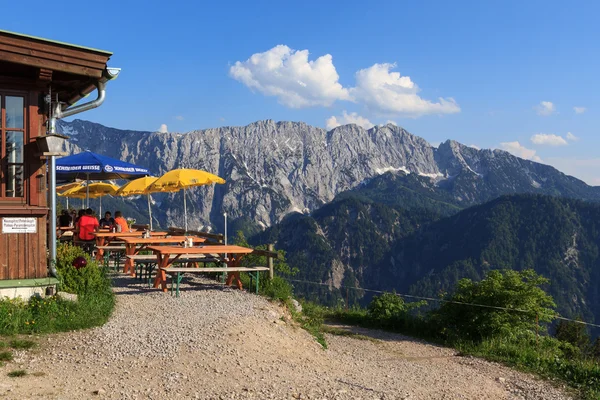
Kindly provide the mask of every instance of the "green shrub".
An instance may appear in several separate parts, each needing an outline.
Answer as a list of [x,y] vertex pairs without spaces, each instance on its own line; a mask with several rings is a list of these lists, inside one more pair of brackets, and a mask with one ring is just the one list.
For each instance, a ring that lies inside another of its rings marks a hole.
[[[57,269],[60,280],[60,290],[70,293],[81,295],[88,293],[99,293],[110,289],[110,281],[106,275],[105,271],[100,267],[97,261],[90,258],[81,248],[66,243],[60,245],[57,250]],[[72,265],[73,261],[79,257],[84,257],[87,262],[87,266],[76,270]]]
[[14,371],[10,371],[7,375],[9,377],[22,377],[27,375],[27,371],[25,370],[12,370]]
[[274,276],[272,280],[267,279],[263,279],[260,283],[259,288],[259,292],[263,295],[272,299],[279,300],[284,302],[288,299],[292,297],[293,293],[293,289],[291,285],[286,281],[282,278],[278,276]]
[[[432,313],[432,322],[438,325],[442,337],[452,340],[461,340],[478,341],[497,336],[508,337],[520,334],[526,331],[545,330],[545,323],[552,320],[555,305],[551,296],[546,293],[540,286],[547,285],[549,281],[530,270],[519,271],[509,270],[501,271],[493,270],[488,273],[484,279],[479,282],[475,282],[469,279],[460,280],[454,293],[446,299],[450,300]],[[541,324],[536,326],[536,316]],[[475,305],[491,306],[483,307]]]

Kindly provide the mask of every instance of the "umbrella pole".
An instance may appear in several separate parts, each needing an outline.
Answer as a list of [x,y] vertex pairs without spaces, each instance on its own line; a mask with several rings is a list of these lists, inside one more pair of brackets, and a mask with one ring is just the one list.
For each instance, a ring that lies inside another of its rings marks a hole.
[[151,232],[153,229],[152,223],[152,219],[151,206],[150,193],[147,194],[148,205],[149,219],[150,217],[149,226]]
[[90,173],[86,174],[86,208],[89,208],[89,174]]
[[187,215],[186,196],[186,190],[187,189],[183,188],[184,206],[184,219],[185,233],[187,234],[188,227],[187,220]]
[[66,208],[68,211],[69,207],[69,199],[70,198],[66,197]]
[[97,215],[102,216],[102,196],[100,196],[99,199],[99,214]]

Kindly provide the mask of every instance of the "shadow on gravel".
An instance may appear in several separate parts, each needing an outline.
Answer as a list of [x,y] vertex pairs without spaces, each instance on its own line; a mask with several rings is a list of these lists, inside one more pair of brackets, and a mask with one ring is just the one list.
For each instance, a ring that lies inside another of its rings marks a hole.
[[[118,288],[120,290],[115,291],[115,295],[130,295],[150,293],[160,293],[160,290],[148,285],[145,281],[126,275],[117,273],[110,276],[112,280],[114,288]],[[237,289],[224,286],[223,284],[216,281],[206,280],[199,281],[195,279],[197,277],[184,277],[180,287],[180,296],[184,296],[186,292],[217,291],[232,291]],[[168,292],[164,295],[170,295],[170,283],[169,281]]]
[[[416,338],[392,332],[349,325],[339,324],[333,321],[326,321],[324,325],[339,333],[333,333],[342,336],[346,336],[351,337],[356,336],[369,338],[377,341],[396,342],[408,342],[428,345],[434,347],[442,349],[449,349],[448,347]],[[448,358],[446,357],[436,357],[439,358]]]

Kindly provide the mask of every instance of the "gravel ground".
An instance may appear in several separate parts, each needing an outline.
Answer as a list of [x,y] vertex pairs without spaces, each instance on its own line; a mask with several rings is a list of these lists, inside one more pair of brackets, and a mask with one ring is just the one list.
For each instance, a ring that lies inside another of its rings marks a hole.
[[[227,289],[201,278],[190,279],[191,285],[184,285],[180,299],[144,286],[128,276],[115,279],[118,302],[115,313],[107,325],[87,331],[40,337],[38,350],[17,354],[16,361],[2,368],[0,376],[0,397],[8,399],[88,399],[92,398],[137,399],[401,399],[571,399],[566,391],[547,382],[493,363],[456,355],[455,351],[394,334],[365,330],[358,332],[375,338],[369,341],[349,337],[327,335],[329,349],[325,350],[307,333],[290,323],[283,310],[260,297],[244,292]],[[20,378],[8,378],[5,373],[16,368],[28,369],[30,375]]]

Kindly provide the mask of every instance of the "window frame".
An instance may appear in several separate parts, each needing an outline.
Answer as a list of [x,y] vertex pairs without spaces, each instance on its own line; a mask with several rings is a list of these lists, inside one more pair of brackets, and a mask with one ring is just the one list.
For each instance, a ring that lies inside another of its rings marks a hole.
[[[26,167],[27,163],[25,147],[29,140],[28,92],[24,91],[10,90],[0,89],[0,183],[0,202],[4,204],[26,204],[28,196],[27,171]],[[23,128],[8,128],[6,125],[6,96],[11,97],[21,97],[23,100]],[[23,146],[22,150],[23,158],[21,163],[9,163],[7,157],[7,146],[6,138],[8,132],[23,132]],[[12,197],[6,196],[7,181],[9,166],[21,166],[23,173],[22,192],[22,196],[16,197]]]

